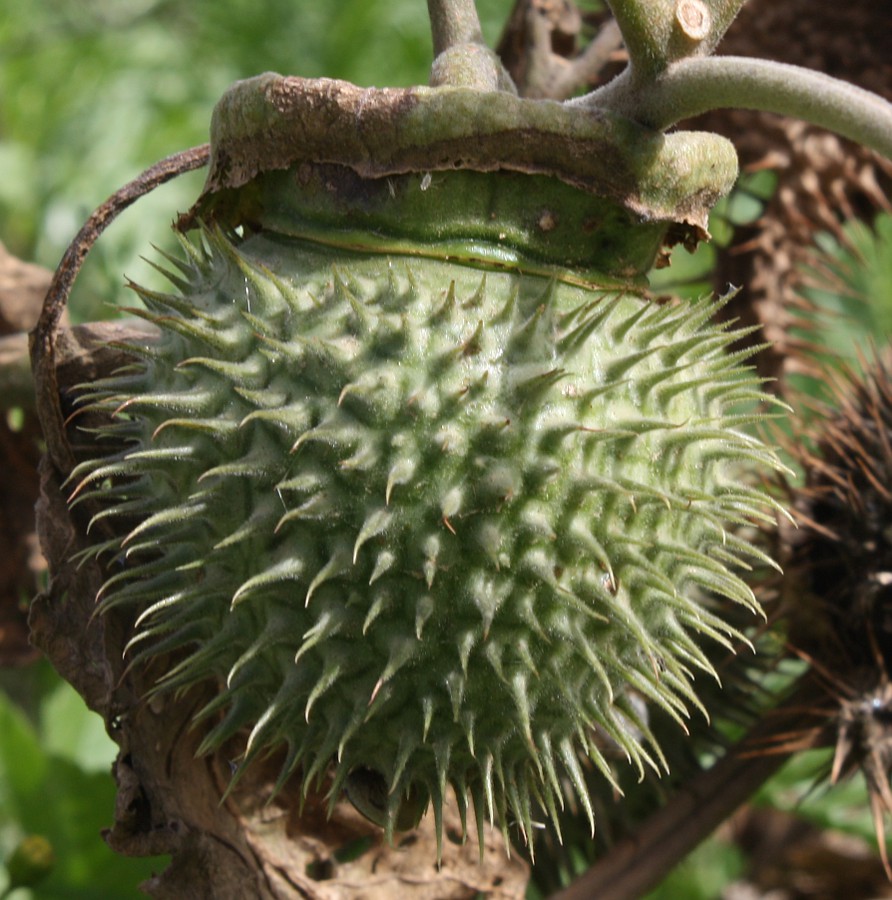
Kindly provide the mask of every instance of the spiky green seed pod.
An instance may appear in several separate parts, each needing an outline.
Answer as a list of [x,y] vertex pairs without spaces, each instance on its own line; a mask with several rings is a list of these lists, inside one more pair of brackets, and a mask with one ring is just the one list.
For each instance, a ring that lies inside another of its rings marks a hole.
[[185,659],[161,682],[168,689],[215,677],[226,685],[202,718],[226,709],[204,743],[211,749],[242,728],[252,728],[245,758],[278,743],[289,747],[283,777],[300,767],[308,784],[337,758],[336,789],[355,768],[379,771],[388,785],[387,823],[391,825],[404,795],[418,789],[439,809],[448,784],[473,795],[478,809],[529,823],[531,798],[560,804],[562,769],[581,790],[580,753],[607,770],[594,730],[606,732],[639,765],[659,759],[630,733],[627,718],[647,730],[623,695],[629,685],[679,718],[696,699],[692,673],[711,670],[696,638],[731,636],[702,598],[713,593],[755,607],[754,595],[733,571],[755,552],[733,530],[749,518],[766,515],[766,499],[740,479],[744,464],[774,465],[772,454],[740,429],[745,418],[730,411],[758,390],[739,358],[725,352],[737,335],[710,324],[714,303],[659,305],[632,295],[584,289],[550,278],[476,269],[443,261],[345,253],[291,238],[255,237],[239,243],[215,233],[178,278],[182,295],[141,294],[165,336],[136,370],[99,386],[102,407],[117,413],[108,433],[126,442],[120,454],[83,465],[75,475],[75,497],[107,496],[106,481],[115,483],[116,501],[100,515],[137,523],[121,541],[103,597],[103,605],[136,604],[142,611],[132,649],[142,656],[186,650]]
[[455,172],[364,180],[335,167],[303,165],[246,186],[235,201],[245,234],[209,229],[169,274],[177,293],[140,292],[161,339],[133,350],[140,363],[90,388],[83,401],[110,418],[102,432],[120,451],[82,464],[71,477],[73,502],[102,501],[94,521],[121,534],[102,544],[109,576],[100,597],[103,608],[128,607],[138,616],[129,652],[136,663],[170,653],[177,662],[158,682],[165,691],[210,681],[221,691],[198,716],[208,728],[205,751],[245,734],[242,766],[274,747],[286,751],[279,783],[298,772],[306,789],[332,774],[332,803],[344,788],[362,811],[391,831],[411,826],[431,804],[440,830],[445,795],[453,788],[464,816],[470,798],[477,820],[516,821],[528,838],[537,807],[553,820],[570,790],[593,819],[583,769],[592,763],[613,780],[604,739],[636,768],[661,768],[662,755],[640,713],[640,696],[682,721],[698,703],[695,678],[714,674],[700,641],[739,637],[713,609],[716,596],[759,609],[739,572],[764,556],[739,534],[748,523],[773,517],[772,503],[747,477],[751,469],[777,467],[773,453],[745,430],[764,398],[743,352],[728,351],[741,333],[713,324],[714,301],[662,305],[558,262],[596,247],[615,273],[637,273],[659,246],[662,226],[645,221],[637,232],[627,210],[540,176]]

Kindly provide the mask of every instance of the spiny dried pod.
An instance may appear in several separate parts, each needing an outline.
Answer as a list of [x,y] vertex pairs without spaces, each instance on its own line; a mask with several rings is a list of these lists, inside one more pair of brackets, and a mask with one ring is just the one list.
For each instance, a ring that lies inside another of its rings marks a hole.
[[854,671],[874,668],[879,660],[886,669],[892,664],[892,442],[892,386],[888,362],[877,358],[861,376],[852,370],[828,373],[834,400],[824,408],[826,418],[814,416],[812,440],[801,441],[799,459],[804,471],[804,485],[796,491],[796,507],[802,526],[793,547],[792,568],[803,576],[810,595],[820,607],[818,615],[802,615],[792,632],[797,646],[823,660],[833,647],[840,664]]
[[[663,755],[639,709],[642,698],[682,723],[699,701],[696,678],[714,675],[703,640],[731,645],[743,636],[716,611],[716,597],[760,611],[742,573],[770,560],[740,532],[754,521],[772,520],[778,508],[751,473],[779,467],[774,451],[748,432],[766,398],[744,352],[731,349],[742,332],[712,322],[719,301],[654,304],[635,290],[670,229],[692,241],[702,234],[703,206],[728,189],[733,178],[724,143],[709,136],[660,137],[601,116],[586,120],[509,96],[448,89],[380,92],[266,76],[238,86],[218,107],[210,188],[191,218],[208,224],[166,267],[174,292],[138,290],[159,340],[131,346],[135,365],[83,389],[82,406],[107,420],[97,437],[116,450],[79,464],[70,480],[73,507],[99,505],[90,527],[109,576],[99,598],[101,609],[130,609],[136,620],[129,652],[134,665],[174,656],[157,690],[184,690],[197,683],[219,683],[219,693],[199,714],[209,751],[242,739],[239,771],[272,748],[285,751],[279,783],[298,774],[306,791],[332,773],[331,802],[343,791],[388,833],[412,826],[431,805],[440,831],[444,799],[452,788],[463,816],[472,804],[479,835],[486,817],[531,837],[537,809],[553,821],[569,795],[593,818],[583,766],[616,780],[604,743],[639,771],[663,766]],[[596,147],[611,160],[630,160],[624,197],[596,192],[597,173],[579,175],[581,149]],[[473,104],[478,151],[499,154],[499,165],[468,158],[466,144],[430,133],[453,127]],[[357,121],[377,115],[377,102],[390,129],[378,150],[367,133],[355,150]],[[275,144],[278,116],[290,128],[316,120],[314,135]],[[265,163],[248,123],[291,157]],[[555,164],[557,143],[576,152],[572,180]],[[659,187],[634,170],[635,160],[656,161]],[[713,154],[715,165],[690,168],[691,154]]]
[[804,484],[794,492],[800,528],[792,541],[787,602],[790,619],[790,640],[794,648],[812,662],[831,699],[826,712],[836,729],[836,748],[830,778],[832,782],[861,770],[867,783],[879,846],[887,873],[892,877],[885,844],[884,814],[892,813],[889,773],[892,766],[892,476],[892,384],[888,360],[877,358],[860,373],[841,368],[831,373],[832,399],[812,421],[810,437],[800,443],[799,460],[804,471]]

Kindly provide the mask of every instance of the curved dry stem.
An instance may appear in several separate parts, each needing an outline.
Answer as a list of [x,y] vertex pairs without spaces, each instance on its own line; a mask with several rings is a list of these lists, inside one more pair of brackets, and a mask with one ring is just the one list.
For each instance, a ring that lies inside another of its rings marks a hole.
[[31,335],[30,348],[38,415],[47,445],[47,453],[59,471],[67,472],[74,466],[74,459],[67,438],[57,382],[55,347],[61,319],[75,280],[88,253],[101,234],[121,212],[141,197],[172,178],[206,165],[209,158],[209,145],[205,144],[169,156],[150,167],[117,191],[92,213],[66,250],[54,274],[37,324]]
[[892,104],[872,93],[827,75],[793,65],[744,57],[729,57],[681,59],[650,85],[634,84],[629,73],[625,72],[609,84],[574,102],[586,106],[610,109],[652,128],[664,130],[682,120],[719,108],[752,109],[794,117],[828,129],[892,159]]

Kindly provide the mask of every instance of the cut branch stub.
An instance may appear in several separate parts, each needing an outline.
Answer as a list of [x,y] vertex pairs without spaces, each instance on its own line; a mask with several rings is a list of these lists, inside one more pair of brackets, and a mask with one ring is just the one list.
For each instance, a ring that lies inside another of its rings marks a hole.
[[[661,243],[684,242],[690,246],[705,236],[709,209],[730,189],[737,175],[737,156],[730,142],[713,134],[680,132],[664,136],[613,114],[591,109],[569,108],[553,101],[523,100],[506,91],[479,91],[463,88],[362,89],[338,80],[312,80],[268,74],[234,84],[217,105],[212,122],[212,154],[208,180],[199,202],[178,224],[184,230],[200,219],[213,219],[232,226],[251,220],[250,192],[233,193],[266,173],[290,170],[299,175],[323,164],[344,167],[369,182],[448,171],[507,172],[544,177],[608,204],[614,211],[613,243],[634,243],[634,251],[596,255],[581,265],[604,274],[628,278],[630,257],[639,276],[648,270]],[[657,239],[641,242],[640,228]],[[625,260],[619,272],[612,263],[616,256]]]
[[713,52],[746,0],[617,0],[609,3],[622,32],[630,58],[631,67],[636,84],[653,82],[673,61],[694,55],[708,55]]

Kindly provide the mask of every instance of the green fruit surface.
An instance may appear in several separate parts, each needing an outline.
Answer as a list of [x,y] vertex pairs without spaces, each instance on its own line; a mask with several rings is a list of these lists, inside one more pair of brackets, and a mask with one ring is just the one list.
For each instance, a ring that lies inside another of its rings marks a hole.
[[286,751],[282,779],[299,772],[305,788],[333,772],[332,797],[375,781],[385,789],[360,791],[387,829],[410,826],[430,800],[438,819],[449,787],[479,816],[519,823],[528,836],[537,806],[553,817],[570,789],[590,812],[582,769],[593,764],[612,777],[601,750],[607,737],[633,765],[660,767],[660,753],[627,693],[632,690],[680,719],[697,703],[695,678],[710,677],[702,638],[728,641],[735,634],[713,610],[715,596],[758,608],[739,571],[761,556],[738,535],[741,526],[774,513],[746,473],[777,466],[773,453],[744,431],[761,390],[742,353],[727,352],[739,333],[713,324],[714,302],[660,304],[618,291],[590,289],[553,277],[380,252],[351,252],[273,233],[240,238],[210,232],[171,275],[177,293],[141,293],[163,336],[159,343],[136,348],[138,365],[93,387],[84,401],[113,414],[106,431],[123,449],[80,466],[72,482],[76,502],[92,497],[105,503],[97,518],[115,524],[123,536],[102,546],[110,575],[100,598],[105,607],[128,605],[139,615],[130,651],[138,659],[173,652],[176,663],[159,684],[169,689],[209,680],[221,684],[219,696],[204,710],[208,750],[244,733],[245,762],[276,746]]

